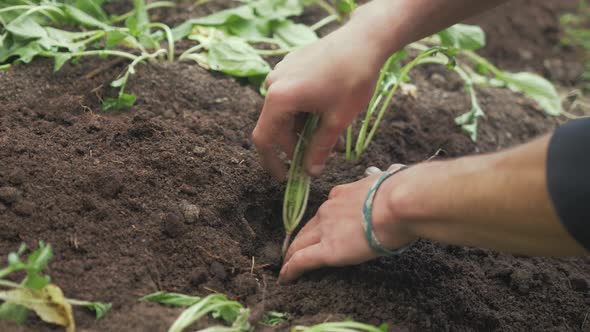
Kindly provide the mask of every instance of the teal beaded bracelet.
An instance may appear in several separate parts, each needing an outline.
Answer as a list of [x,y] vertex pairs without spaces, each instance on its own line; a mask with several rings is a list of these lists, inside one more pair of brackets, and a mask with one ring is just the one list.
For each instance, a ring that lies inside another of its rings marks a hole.
[[376,236],[373,230],[373,226],[371,221],[372,207],[375,195],[379,187],[383,182],[396,173],[407,168],[407,166],[400,166],[402,167],[386,171],[385,171],[370,188],[365,199],[363,206],[363,225],[365,236],[372,250],[381,256],[393,256],[398,255],[405,251],[412,243],[397,249],[388,249],[382,246]]

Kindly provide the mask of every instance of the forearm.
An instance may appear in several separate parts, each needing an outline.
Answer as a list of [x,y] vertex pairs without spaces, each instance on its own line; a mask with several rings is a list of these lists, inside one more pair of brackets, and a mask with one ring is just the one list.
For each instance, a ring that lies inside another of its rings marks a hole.
[[370,47],[377,47],[383,61],[390,55],[408,44],[433,34],[451,25],[503,3],[508,0],[475,1],[471,0],[374,0],[358,8],[345,28],[360,31],[366,36],[366,42],[371,43]]
[[461,158],[454,160],[419,164],[394,176],[390,184],[389,197],[390,207],[397,219],[404,223],[412,233],[419,237],[454,244],[483,247],[509,252],[532,255],[567,255],[582,254],[586,251],[574,240],[561,224],[548,194],[546,180],[546,161],[549,135],[525,145],[503,152],[493,154]]

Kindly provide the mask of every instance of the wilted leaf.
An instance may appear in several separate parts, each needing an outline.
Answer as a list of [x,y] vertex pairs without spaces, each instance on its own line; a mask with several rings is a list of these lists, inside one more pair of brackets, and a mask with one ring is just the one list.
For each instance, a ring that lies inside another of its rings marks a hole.
[[71,332],[75,331],[75,323],[73,318],[71,305],[67,303],[63,294],[60,288],[53,284],[49,284],[41,290],[34,290],[23,288],[16,289],[0,292],[0,298],[8,303],[20,305],[34,311],[43,321],[63,326],[66,328],[66,331]]

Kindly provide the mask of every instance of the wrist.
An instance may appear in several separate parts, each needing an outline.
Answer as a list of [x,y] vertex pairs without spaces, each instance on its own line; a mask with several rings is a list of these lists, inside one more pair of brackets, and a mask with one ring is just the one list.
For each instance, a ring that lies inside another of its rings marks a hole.
[[358,7],[352,14],[350,19],[343,28],[345,30],[353,36],[352,40],[362,41],[368,49],[375,54],[381,66],[387,59],[390,56],[405,46],[404,42],[400,38],[400,34],[396,33],[397,25],[399,21],[392,12],[393,4],[388,0],[375,0]]

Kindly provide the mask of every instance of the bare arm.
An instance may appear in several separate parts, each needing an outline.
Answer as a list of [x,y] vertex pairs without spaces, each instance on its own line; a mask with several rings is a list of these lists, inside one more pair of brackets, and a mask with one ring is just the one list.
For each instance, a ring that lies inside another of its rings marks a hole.
[[[549,135],[522,146],[498,153],[460,158],[455,160],[431,162],[415,165],[392,176],[378,189],[373,206],[372,219],[376,236],[386,248],[399,248],[418,238],[423,238],[452,244],[485,247],[507,252],[531,255],[586,255],[586,250],[572,238],[559,221],[548,193],[546,178],[546,164]],[[280,277],[280,282],[288,282],[307,270],[325,266],[340,266],[360,263],[377,257],[369,247],[361,224],[363,203],[368,190],[379,174],[350,184],[335,187],[316,215],[299,233],[289,249]]]
[[389,56],[409,43],[434,33],[446,27],[501,3],[506,0],[475,1],[471,0],[375,0],[358,8],[349,22],[339,29],[311,45],[295,51],[286,56],[267,77],[268,94],[252,137],[261,158],[261,163],[278,179],[285,179],[286,170],[277,150],[283,151],[291,158],[297,139],[297,128],[301,128],[299,113],[314,112],[320,115],[320,123],[313,136],[304,160],[305,169],[314,177],[321,173],[331,150],[343,132],[359,113],[363,111],[373,93],[379,70]]

